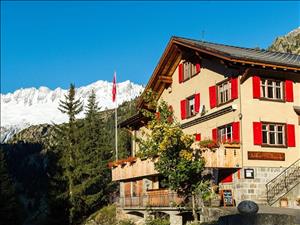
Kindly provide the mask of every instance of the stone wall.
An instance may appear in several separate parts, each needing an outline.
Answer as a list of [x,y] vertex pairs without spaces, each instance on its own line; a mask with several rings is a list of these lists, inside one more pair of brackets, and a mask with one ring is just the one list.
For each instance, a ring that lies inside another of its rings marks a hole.
[[[241,201],[246,200],[250,200],[254,201],[258,204],[267,204],[266,185],[268,182],[274,178],[286,168],[278,168],[256,167],[248,167],[254,170],[254,179],[249,179],[245,178],[244,172],[246,168],[241,169],[240,172],[233,173],[233,182],[229,183],[220,184],[220,190],[225,189],[231,189],[233,193],[233,197],[236,201],[236,205],[240,203]],[[237,174],[240,173],[240,175]]]

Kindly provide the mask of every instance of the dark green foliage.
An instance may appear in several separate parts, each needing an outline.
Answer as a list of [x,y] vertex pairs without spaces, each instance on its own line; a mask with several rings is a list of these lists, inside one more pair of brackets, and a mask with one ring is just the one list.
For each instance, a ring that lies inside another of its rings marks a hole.
[[111,147],[109,141],[110,136],[105,128],[103,118],[99,117],[99,110],[94,91],[90,94],[86,111],[86,117],[83,121],[83,126],[81,129],[80,154],[75,171],[77,178],[75,185],[75,191],[79,199],[78,200],[81,204],[80,213],[83,218],[109,202],[109,193],[113,190],[113,186],[111,182],[111,172],[107,165],[112,156],[111,151]]
[[145,225],[170,225],[170,223],[168,219],[162,218],[156,218],[148,217],[145,222]]
[[114,205],[109,205],[105,207],[104,207],[99,211],[95,217],[95,221],[100,224],[103,225],[115,225],[117,224],[116,211],[116,206]]
[[14,225],[21,224],[20,221],[20,205],[17,198],[14,185],[8,171],[6,162],[4,152],[2,148],[0,148],[0,218],[1,224],[7,224]]
[[[79,224],[93,212],[107,204],[115,191],[117,187],[111,181],[111,172],[108,166],[108,162],[112,160],[114,152],[114,118],[114,114],[109,111],[100,113],[94,90],[89,97],[85,112],[85,118],[77,121],[75,117],[81,110],[81,103],[74,98],[75,92],[73,91],[74,87],[71,85],[69,92],[65,100],[60,103],[60,110],[69,116],[69,123],[57,126],[55,126],[55,134],[53,138],[53,148],[49,156],[54,173],[51,176],[51,190],[52,202],[51,213],[58,213],[57,218],[62,217],[69,217],[69,224]],[[130,139],[127,133],[119,132],[119,147],[121,156],[126,156],[130,146]],[[126,116],[133,110],[124,110],[120,109],[120,117]],[[57,211],[55,205],[64,205],[64,210]]]
[[[57,125],[40,125],[29,127],[14,137],[10,144],[2,145],[7,155],[7,161],[12,180],[16,189],[16,196],[22,200],[21,204],[24,209],[21,222],[33,225],[56,225],[79,224],[91,214],[108,203],[116,193],[117,188],[111,181],[111,172],[107,165],[114,157],[114,110],[99,111],[94,93],[91,96],[85,110],[86,118],[78,120],[76,116],[81,106],[80,102],[73,97],[68,93],[65,101],[61,102],[61,110],[71,117],[68,123]],[[119,154],[122,158],[128,156],[131,148],[131,141],[130,136],[127,132],[120,129],[118,134]],[[125,103],[118,108],[118,117],[120,122],[135,113],[135,101]],[[72,202],[70,198],[70,179],[72,183]],[[68,219],[72,208],[72,222]],[[73,104],[67,103],[72,98]]]

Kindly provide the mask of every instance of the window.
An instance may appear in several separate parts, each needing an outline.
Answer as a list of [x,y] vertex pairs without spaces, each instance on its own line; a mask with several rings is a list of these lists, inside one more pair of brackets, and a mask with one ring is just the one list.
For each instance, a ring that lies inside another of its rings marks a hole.
[[261,79],[261,97],[269,99],[279,100],[283,100],[283,83],[282,81],[265,79]]
[[218,86],[218,104],[222,104],[227,102],[231,100],[231,82],[229,81],[225,81],[227,82],[224,82],[219,85]]
[[233,137],[232,132],[233,134],[232,129],[232,124],[229,124],[218,128],[218,138],[220,142],[227,142],[225,141],[231,142],[232,140],[232,135]]
[[271,124],[263,123],[262,126],[262,144],[271,145],[285,145],[285,125],[281,124]]
[[190,79],[193,76],[197,73],[196,66],[196,65],[190,62],[187,61],[183,63],[183,76],[184,80]]
[[187,117],[191,117],[195,115],[195,98],[193,95],[191,98],[190,96],[187,100]]

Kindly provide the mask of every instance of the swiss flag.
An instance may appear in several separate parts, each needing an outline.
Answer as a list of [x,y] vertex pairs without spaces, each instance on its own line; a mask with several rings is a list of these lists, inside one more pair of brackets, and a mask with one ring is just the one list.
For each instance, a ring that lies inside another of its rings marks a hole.
[[112,96],[112,101],[115,102],[116,98],[116,91],[117,93],[116,86],[116,71],[114,74],[113,81]]

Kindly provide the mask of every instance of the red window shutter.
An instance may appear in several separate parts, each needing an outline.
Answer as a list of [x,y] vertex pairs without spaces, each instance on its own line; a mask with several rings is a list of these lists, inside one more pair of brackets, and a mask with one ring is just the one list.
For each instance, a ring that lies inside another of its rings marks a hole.
[[194,95],[194,100],[195,108],[195,112],[198,113],[200,109],[200,93],[198,93]]
[[182,120],[186,118],[186,99],[182,100],[181,101],[181,118]]
[[238,97],[238,78],[232,78],[231,81],[231,99],[237,99]]
[[210,101],[210,105],[211,109],[217,106],[217,86],[214,85],[214,86],[209,87],[209,93]]
[[287,133],[286,138],[287,136],[287,146],[290,147],[294,147],[296,146],[295,139],[295,125],[293,124],[287,124],[287,130],[286,128]]
[[200,73],[201,69],[201,67],[199,63],[197,64],[196,65],[196,73]]
[[217,134],[217,128],[213,128],[215,129],[212,129],[212,140],[216,142],[217,142],[218,137]]
[[201,135],[202,134],[198,133],[196,134],[195,135],[195,140],[197,141],[201,141]]
[[183,65],[181,62],[179,65],[178,71],[179,83],[182,83],[183,81]]
[[260,122],[253,122],[253,131],[254,145],[261,145],[262,143],[262,123]]
[[260,98],[260,77],[258,76],[254,76],[252,77],[253,89],[253,98]]
[[232,173],[230,174],[221,180],[221,183],[228,183],[233,181],[233,178]]
[[287,102],[292,102],[294,101],[293,90],[293,81],[289,80],[286,80],[285,83],[285,98]]
[[231,139],[235,142],[240,142],[240,123],[238,122],[233,122],[232,125],[233,139]]

